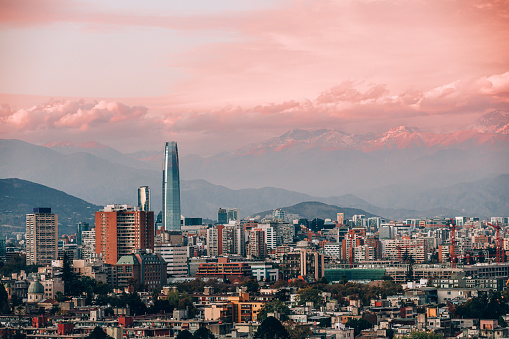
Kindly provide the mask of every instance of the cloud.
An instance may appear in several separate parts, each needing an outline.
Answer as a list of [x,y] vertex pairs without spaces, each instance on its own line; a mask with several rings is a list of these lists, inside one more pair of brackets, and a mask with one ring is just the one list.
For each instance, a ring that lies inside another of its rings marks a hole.
[[353,132],[380,132],[396,126],[407,125],[428,129],[446,128],[450,131],[468,126],[484,112],[495,109],[509,109],[509,72],[468,80],[454,81],[425,91],[412,89],[397,94],[386,84],[377,84],[362,82],[344,82],[325,90],[313,99],[292,100],[248,106],[229,105],[213,109],[191,109],[163,103],[162,108],[127,104],[114,100],[87,101],[83,100],[52,100],[44,104],[19,109],[5,104],[0,106],[0,137],[39,138],[45,142],[60,140],[93,140],[110,145],[127,144],[136,145],[138,149],[154,149],[152,145],[161,143],[166,140],[184,140],[193,152],[214,153],[283,133],[291,129],[302,128],[322,129],[329,128]]
[[16,109],[8,105],[3,105],[0,114],[0,133],[5,133],[13,130],[22,131],[47,130],[69,129],[81,131],[86,131],[92,126],[108,125],[109,126],[128,121],[137,121],[145,117],[148,108],[140,106],[129,106],[116,102],[103,100],[90,103],[82,100],[78,101],[67,100],[65,101],[51,101],[43,105],[39,105],[26,109]]

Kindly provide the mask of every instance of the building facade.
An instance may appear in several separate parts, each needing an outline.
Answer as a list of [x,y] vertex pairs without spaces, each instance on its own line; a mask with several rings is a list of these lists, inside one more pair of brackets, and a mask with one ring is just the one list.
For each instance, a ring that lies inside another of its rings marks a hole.
[[33,213],[26,215],[26,261],[27,265],[51,265],[52,260],[56,260],[58,257],[58,218],[57,214],[51,213],[51,208],[34,208]]
[[104,262],[112,265],[116,264],[120,257],[134,253],[138,249],[149,249],[153,251],[154,247],[154,214],[151,210],[147,212],[132,208],[130,205],[108,205],[102,210],[95,213],[95,234],[96,238],[95,245],[95,250],[97,255],[101,256]]
[[164,229],[170,231],[181,231],[181,217],[180,194],[179,160],[178,155],[177,143],[173,141],[171,142],[166,142],[164,152],[163,174],[162,189],[162,224]]
[[138,188],[138,206],[141,211],[149,211],[151,210],[150,199],[150,188],[147,186],[142,186]]
[[157,245],[154,248],[155,253],[160,254],[167,264],[167,273],[168,277],[184,277],[188,276],[189,272],[188,259],[188,247],[180,246],[174,246],[169,243]]

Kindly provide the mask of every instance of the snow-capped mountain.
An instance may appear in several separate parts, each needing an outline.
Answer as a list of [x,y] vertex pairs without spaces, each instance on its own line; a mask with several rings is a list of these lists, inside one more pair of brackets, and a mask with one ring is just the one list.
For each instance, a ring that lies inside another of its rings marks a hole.
[[446,133],[421,132],[417,127],[399,126],[378,135],[367,135],[351,134],[336,130],[324,129],[310,131],[299,129],[290,131],[280,136],[246,146],[234,151],[234,155],[261,154],[268,152],[279,152],[293,148],[308,149],[317,147],[326,150],[359,150],[365,152],[371,152],[379,150],[410,149],[415,148],[428,148],[434,151],[453,147],[463,149],[484,145],[492,145],[496,147],[505,146],[509,143],[509,111],[493,111],[482,116],[471,129]]

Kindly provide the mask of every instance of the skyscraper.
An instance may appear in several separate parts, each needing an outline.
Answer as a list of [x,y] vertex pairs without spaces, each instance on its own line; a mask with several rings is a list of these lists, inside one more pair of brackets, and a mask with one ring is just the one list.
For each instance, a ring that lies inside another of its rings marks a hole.
[[82,233],[85,231],[89,231],[89,224],[86,222],[79,222],[77,226],[76,240],[76,244],[78,245],[82,245]]
[[51,208],[34,208],[33,211],[35,213],[26,215],[26,261],[27,265],[51,265],[51,261],[58,259],[58,240],[58,215],[51,213]]
[[181,219],[180,196],[180,190],[179,167],[177,143],[175,142],[166,142],[164,151],[162,200],[162,222],[164,229],[170,231],[181,231]]
[[140,186],[138,190],[138,207],[139,207],[141,211],[150,211],[151,208],[150,203],[150,188],[147,186]]

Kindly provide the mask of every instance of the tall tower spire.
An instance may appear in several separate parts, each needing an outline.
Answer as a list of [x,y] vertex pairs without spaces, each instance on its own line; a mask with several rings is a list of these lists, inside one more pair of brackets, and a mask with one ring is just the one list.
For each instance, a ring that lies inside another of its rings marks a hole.
[[164,152],[162,191],[162,221],[164,229],[170,231],[181,230],[181,219],[180,196],[180,188],[179,167],[177,143],[173,141],[171,142],[166,142]]

